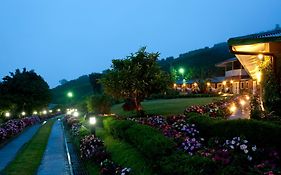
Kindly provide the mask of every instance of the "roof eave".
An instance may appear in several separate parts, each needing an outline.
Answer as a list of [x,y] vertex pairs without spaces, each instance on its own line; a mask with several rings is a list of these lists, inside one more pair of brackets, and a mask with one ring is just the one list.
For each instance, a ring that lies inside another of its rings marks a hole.
[[259,43],[277,42],[281,42],[281,37],[269,37],[265,38],[253,38],[249,39],[237,38],[231,38],[228,40],[228,44],[229,46],[246,45],[254,44]]

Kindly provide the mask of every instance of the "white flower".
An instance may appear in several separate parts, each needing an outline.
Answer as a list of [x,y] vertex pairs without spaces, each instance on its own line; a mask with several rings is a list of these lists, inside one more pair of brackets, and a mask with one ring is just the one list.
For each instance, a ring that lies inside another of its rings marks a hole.
[[232,139],[231,144],[235,144],[235,141],[233,140]]
[[247,140],[243,140],[244,143],[248,143],[248,141]]
[[247,148],[246,150],[245,148],[244,153],[247,154],[248,152]]
[[256,151],[257,147],[255,146],[253,146],[252,149],[252,151]]
[[243,150],[247,149],[247,145],[243,144],[244,145],[240,145],[240,149]]
[[252,160],[252,157],[248,155],[247,159],[250,161]]
[[232,149],[234,149],[234,146],[232,145],[229,147]]

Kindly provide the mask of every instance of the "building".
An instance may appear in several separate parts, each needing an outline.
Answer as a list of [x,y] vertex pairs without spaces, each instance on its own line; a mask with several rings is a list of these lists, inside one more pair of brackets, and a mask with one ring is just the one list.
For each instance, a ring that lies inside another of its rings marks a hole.
[[252,93],[256,91],[256,87],[254,85],[253,81],[246,71],[243,66],[236,57],[234,57],[226,60],[217,64],[216,63],[216,67],[220,67],[225,69],[225,79],[223,82],[223,86],[221,91],[236,94],[240,94],[245,92],[248,93]]

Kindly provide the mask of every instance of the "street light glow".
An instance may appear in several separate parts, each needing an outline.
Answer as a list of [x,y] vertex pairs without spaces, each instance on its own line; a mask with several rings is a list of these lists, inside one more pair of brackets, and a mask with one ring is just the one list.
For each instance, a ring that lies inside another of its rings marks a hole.
[[232,105],[229,109],[231,113],[234,113],[235,112],[237,108],[236,108],[235,104],[232,104]]
[[181,68],[179,69],[179,73],[184,74],[184,70],[185,69]]
[[47,113],[46,109],[45,111],[44,109],[43,114],[46,115]]
[[78,117],[79,115],[79,114],[76,110],[73,114],[74,117]]
[[96,118],[94,117],[90,117],[89,119],[89,123],[92,125],[96,124]]
[[68,92],[67,95],[70,99],[71,98],[73,97],[73,93],[72,92]]
[[36,110],[35,112],[34,110],[33,115],[37,115],[38,114]]
[[26,114],[24,111],[20,114],[23,116],[27,115]]

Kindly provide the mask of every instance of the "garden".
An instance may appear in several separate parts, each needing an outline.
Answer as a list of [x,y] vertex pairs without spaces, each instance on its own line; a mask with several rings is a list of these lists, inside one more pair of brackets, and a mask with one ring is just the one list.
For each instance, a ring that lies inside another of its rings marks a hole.
[[[195,105],[189,106],[182,110],[182,114],[172,115],[148,115],[144,117],[113,116],[109,117],[100,116],[96,116],[97,122],[95,127],[96,131],[92,134],[88,119],[75,117],[70,115],[65,118],[65,123],[72,138],[75,141],[77,149],[80,153],[81,159],[85,161],[91,174],[203,174],[281,174],[280,158],[281,144],[280,140],[281,132],[281,126],[277,123],[264,120],[226,120],[232,112],[230,107],[233,105],[239,106],[241,99],[246,100],[247,96],[238,96],[230,98],[218,100],[202,105]],[[132,151],[131,155],[126,154],[126,149]],[[121,155],[116,158],[116,154]],[[132,162],[130,159],[136,159]]]

